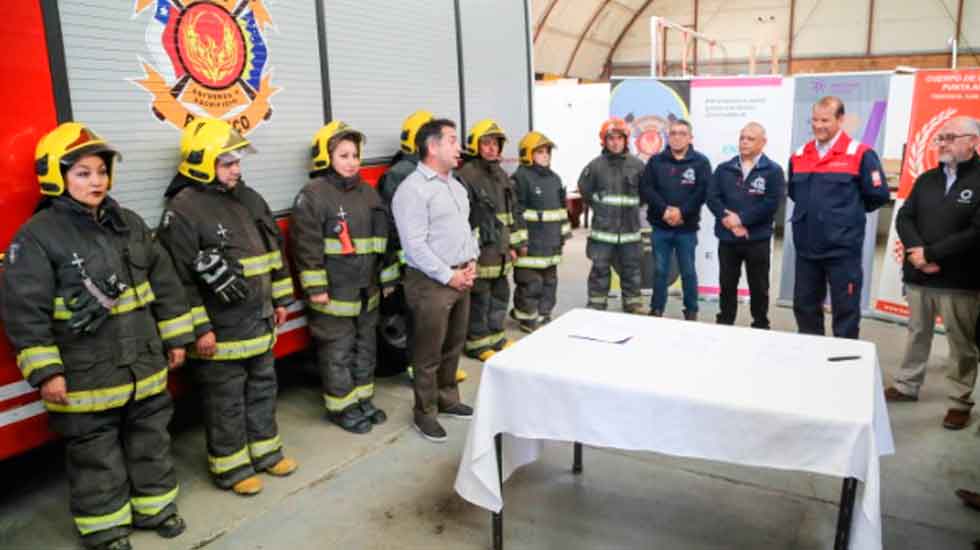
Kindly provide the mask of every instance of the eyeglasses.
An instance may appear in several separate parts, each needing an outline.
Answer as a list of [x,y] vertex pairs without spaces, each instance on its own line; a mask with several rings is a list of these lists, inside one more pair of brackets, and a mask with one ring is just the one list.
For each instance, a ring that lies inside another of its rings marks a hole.
[[956,139],[964,137],[977,137],[977,134],[943,134],[939,135],[936,135],[933,140],[933,144],[941,144],[945,142],[950,143],[954,142]]

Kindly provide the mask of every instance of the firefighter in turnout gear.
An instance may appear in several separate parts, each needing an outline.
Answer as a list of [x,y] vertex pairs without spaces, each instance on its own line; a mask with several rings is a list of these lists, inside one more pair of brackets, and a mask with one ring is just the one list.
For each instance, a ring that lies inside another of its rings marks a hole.
[[531,131],[519,143],[519,157],[520,165],[513,175],[519,209],[528,231],[528,253],[516,260],[514,274],[515,287],[514,306],[510,314],[518,323],[522,331],[531,332],[539,325],[550,321],[552,311],[556,304],[557,270],[565,240],[571,236],[565,203],[566,195],[560,177],[550,169],[551,154],[556,145],[541,132]]
[[495,353],[512,344],[504,335],[504,322],[510,300],[508,277],[513,268],[513,261],[526,253],[527,233],[522,220],[517,215],[519,209],[511,180],[500,166],[500,158],[506,138],[503,129],[492,119],[484,119],[473,126],[466,139],[466,153],[469,158],[456,175],[468,186],[471,197],[471,224],[479,233],[480,256],[477,263],[477,278],[471,293],[469,324],[465,352],[468,356],[485,361]]
[[307,301],[309,326],[317,347],[317,362],[322,380],[325,405],[330,419],[342,428],[353,433],[365,433],[386,420],[386,413],[373,404],[379,312],[380,286],[390,293],[400,278],[398,259],[387,246],[390,229],[389,214],[376,191],[361,180],[359,173],[361,153],[365,139],[363,134],[341,121],[333,121],[319,130],[313,138],[311,180],[300,192],[295,201],[291,229],[292,254]]
[[285,321],[288,306],[294,301],[292,282],[281,252],[281,236],[265,199],[241,180],[240,158],[253,150],[249,142],[223,120],[199,118],[186,125],[181,143],[181,163],[165,194],[167,202],[157,233],[170,252],[190,303],[196,339],[193,355],[199,360],[194,365],[195,378],[202,388],[209,468],[216,485],[246,496],[260,492],[263,482],[256,474],[263,471],[276,476],[289,475],[296,467],[295,461],[284,456],[275,417],[277,387],[273,351],[276,326]]
[[168,426],[173,408],[167,387],[167,371],[184,362],[184,346],[193,341],[193,326],[187,301],[169,258],[140,217],[108,197],[116,151],[83,124],[69,122],[61,125],[41,139],[36,148],[36,171],[44,197],[33,217],[18,231],[6,255],[4,312],[5,326],[24,378],[39,391],[52,429],[64,437],[72,516],[86,548],[128,550],[130,527],[152,529],[167,539],[178,535],[186,528],[176,509],[177,482],[171,458]]
[[605,311],[607,304],[611,275],[611,266],[615,266],[619,272],[624,312],[637,313],[641,308],[641,268],[642,250],[639,213],[639,178],[644,169],[643,161],[628,152],[627,147],[630,130],[627,122],[615,117],[604,122],[599,134],[603,152],[583,169],[579,179],[579,189],[584,201],[593,211],[592,227],[587,244],[587,256],[593,262],[588,281],[588,307]]

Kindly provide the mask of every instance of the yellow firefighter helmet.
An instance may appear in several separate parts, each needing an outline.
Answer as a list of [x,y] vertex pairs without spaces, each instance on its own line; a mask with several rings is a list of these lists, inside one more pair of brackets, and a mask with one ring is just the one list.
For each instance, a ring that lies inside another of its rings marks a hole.
[[114,160],[118,157],[121,161],[120,153],[83,123],[67,122],[62,124],[42,137],[37,144],[35,154],[35,168],[42,194],[52,196],[58,196],[64,193],[66,185],[64,174],[80,158],[91,155],[100,155],[106,164],[109,177],[108,188],[112,186]]
[[400,137],[400,147],[402,151],[408,154],[413,154],[417,153],[417,148],[415,143],[415,139],[418,132],[422,125],[434,119],[434,114],[426,110],[417,110],[406,118],[402,126]]
[[494,119],[483,119],[475,124],[471,129],[466,140],[466,154],[473,157],[479,156],[479,143],[481,138],[488,136],[495,136],[499,139],[502,153],[503,143],[507,138],[504,131]]
[[247,139],[225,121],[212,118],[196,118],[184,128],[180,144],[181,161],[178,167],[178,172],[187,177],[202,183],[209,183],[215,181],[216,171],[215,163],[220,156],[231,153],[240,156],[247,152],[254,153],[255,149]]
[[339,120],[335,120],[330,122],[317,131],[313,138],[311,150],[311,171],[319,171],[330,167],[330,157],[331,141],[346,136],[352,137],[357,145],[357,157],[361,159],[362,149],[366,139],[363,133],[344,122]]
[[554,142],[542,133],[537,131],[531,131],[520,140],[519,147],[519,159],[520,163],[529,166],[533,164],[533,152],[540,147],[549,147],[549,149],[557,148]]

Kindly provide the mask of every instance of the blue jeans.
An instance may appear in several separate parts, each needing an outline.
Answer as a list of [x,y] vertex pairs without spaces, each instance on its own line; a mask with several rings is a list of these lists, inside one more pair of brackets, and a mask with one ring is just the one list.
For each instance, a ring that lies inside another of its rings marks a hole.
[[655,311],[664,312],[667,300],[667,280],[670,268],[670,259],[676,251],[682,284],[684,311],[691,313],[698,312],[698,284],[695,266],[695,251],[697,244],[697,233],[692,231],[681,231],[666,229],[654,228],[651,237],[651,241],[655,256],[655,272],[653,293],[651,303],[651,309]]

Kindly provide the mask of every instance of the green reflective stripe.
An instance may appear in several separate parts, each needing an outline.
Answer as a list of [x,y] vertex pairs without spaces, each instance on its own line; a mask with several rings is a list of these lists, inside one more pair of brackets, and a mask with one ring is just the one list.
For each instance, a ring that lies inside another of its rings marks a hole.
[[121,508],[116,511],[109,514],[97,516],[75,516],[74,520],[79,533],[83,536],[117,527],[131,524],[132,520],[132,511],[130,503],[126,502]]
[[519,320],[537,320],[539,317],[538,313],[526,313],[515,307],[512,311],[515,318]]
[[589,296],[588,301],[589,304],[606,305],[608,298],[607,296]]
[[631,233],[617,233],[594,230],[592,230],[590,234],[590,238],[597,241],[615,244],[619,244],[637,242],[641,242],[641,235],[639,232]]
[[249,277],[263,275],[277,269],[283,268],[281,253],[277,250],[256,256],[242,258],[238,260],[244,268],[244,273],[245,277]]
[[513,245],[519,244],[528,240],[528,233],[526,229],[521,229],[510,233],[510,244]]
[[380,297],[381,299],[380,293],[373,294],[368,300],[367,309],[369,312],[375,310],[380,304]]
[[479,227],[475,227],[477,228],[473,228],[471,232],[472,232],[473,237],[479,244],[480,238],[480,231]]
[[[387,239],[383,237],[366,237],[364,238],[356,238],[352,239],[352,243],[355,249],[354,254],[363,255],[375,253],[382,254],[386,251],[387,243]],[[340,239],[330,238],[324,238],[324,253],[328,255],[343,255],[343,247]]]
[[505,264],[491,265],[487,266],[481,265],[477,265],[477,274],[478,278],[493,279],[509,274],[511,271],[513,266],[509,261]]
[[59,350],[57,346],[35,346],[26,348],[19,352],[16,359],[17,364],[21,371],[24,378],[27,379],[35,370],[52,365],[63,365]]
[[623,207],[638,206],[639,204],[639,198],[638,196],[610,194],[612,195],[601,194],[598,199],[599,203],[610,206],[618,206]]
[[514,222],[514,218],[512,214],[508,212],[501,213],[497,213],[496,216],[499,221],[506,225],[512,225]]
[[166,368],[161,370],[150,376],[136,382],[135,396],[135,400],[141,400],[145,398],[160,393],[166,389],[168,372]]
[[562,235],[570,235],[572,232],[571,224],[569,223],[563,223],[561,227],[561,231]]
[[157,326],[161,339],[166,340],[172,339],[183,335],[192,333],[194,327],[191,313],[188,312],[184,314],[169,320],[157,322]]
[[133,511],[144,516],[153,516],[159,513],[170,504],[174,502],[178,494],[179,486],[175,486],[172,490],[161,495],[153,496],[144,496],[131,498],[131,502]]
[[287,277],[273,281],[272,286],[272,297],[276,299],[292,295],[293,291],[292,280],[288,277]]
[[643,300],[643,296],[632,296],[630,297],[624,297],[623,302],[628,305],[642,305]]
[[524,210],[524,220],[532,222],[557,222],[567,220],[567,211],[563,209],[554,209],[550,210]]
[[407,263],[407,262],[404,250],[399,250],[398,253],[398,260],[399,264],[404,265],[408,264]]
[[192,320],[194,327],[209,323],[211,323],[206,310],[203,306],[197,306],[191,308],[191,312]]
[[97,412],[120,407],[128,402],[133,391],[133,383],[93,390],[67,392],[68,405],[44,401],[44,405],[47,410],[55,412],[76,413]]
[[325,402],[326,409],[330,412],[340,412],[352,405],[358,403],[358,398],[356,394],[356,390],[351,390],[347,395],[340,397],[336,397],[325,394],[323,395]]
[[398,279],[400,274],[400,267],[398,263],[390,265],[381,271],[380,275],[380,279],[381,283],[389,283],[394,281]]
[[249,443],[248,447],[250,455],[254,459],[258,459],[278,450],[281,449],[282,445],[279,435],[277,435],[272,438],[264,440]]
[[364,385],[358,386],[354,390],[359,400],[371,399],[374,395],[375,387],[373,383]]
[[502,340],[505,336],[504,332],[499,332],[477,339],[467,340],[465,344],[465,350],[470,351],[492,346]]
[[554,256],[542,256],[544,257],[531,256],[519,257],[514,265],[519,268],[542,269],[557,265],[561,262],[561,255],[556,255]]
[[217,457],[210,455],[208,456],[209,468],[213,474],[222,474],[244,465],[250,464],[251,462],[247,447],[244,447],[233,454],[221,457]]
[[[229,360],[250,358],[267,352],[275,343],[274,335],[272,333],[250,339],[233,341],[217,341],[215,354],[210,358],[204,359],[217,360]],[[189,354],[195,358],[201,358],[194,351]]]
[[307,306],[315,311],[329,315],[343,317],[354,317],[360,314],[362,306],[361,301],[344,301],[332,299],[326,304],[318,304],[311,302],[307,302]]
[[321,270],[305,270],[300,272],[300,276],[301,286],[305,289],[317,286],[326,286],[328,283],[328,277],[325,270],[319,269]]
[[[128,288],[116,298],[116,303],[109,313],[112,315],[118,315],[126,313],[148,305],[155,300],[155,295],[148,281],[138,284],[135,288]],[[53,317],[55,320],[66,321],[71,319],[71,312],[66,306],[64,297],[58,296],[54,299],[54,308]]]

